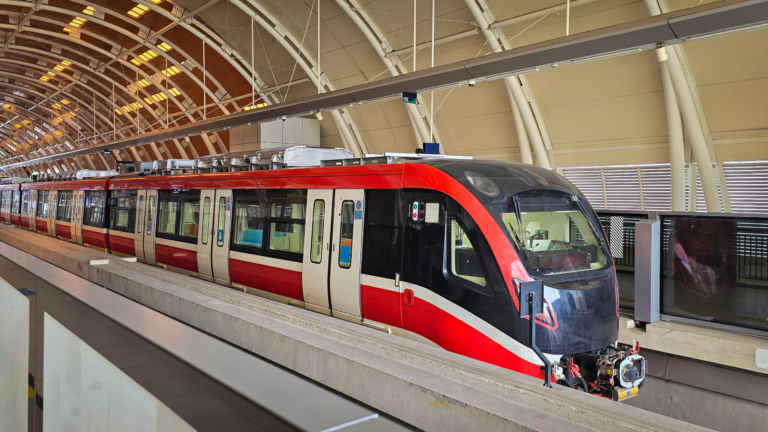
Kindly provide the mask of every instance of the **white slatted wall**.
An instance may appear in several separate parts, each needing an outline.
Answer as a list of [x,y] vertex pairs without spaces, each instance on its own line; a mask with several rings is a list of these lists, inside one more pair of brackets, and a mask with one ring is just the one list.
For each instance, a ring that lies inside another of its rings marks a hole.
[[[582,191],[595,209],[626,210],[669,211],[671,207],[671,177],[669,163],[648,165],[592,167],[584,168],[575,167],[560,169],[564,176]],[[732,213],[768,213],[768,162],[722,162],[730,200]],[[706,208],[700,179],[696,172],[696,211],[705,212]],[[692,182],[686,182],[686,206],[687,210],[690,197]],[[692,174],[686,163],[686,174]],[[718,183],[718,196],[721,187]]]

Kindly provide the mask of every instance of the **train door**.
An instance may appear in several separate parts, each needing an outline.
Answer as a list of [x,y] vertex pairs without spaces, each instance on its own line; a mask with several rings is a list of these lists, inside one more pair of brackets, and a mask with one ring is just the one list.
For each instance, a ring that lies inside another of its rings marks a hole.
[[84,190],[73,190],[73,200],[72,231],[72,240],[78,244],[83,244],[82,228],[84,207]]
[[146,226],[145,222],[146,218],[145,212],[146,212],[147,190],[137,190],[136,213],[136,220],[134,236],[134,247],[137,260],[141,262],[145,262],[144,251],[144,230]]
[[305,227],[309,227],[309,234],[305,230],[304,243],[304,252],[302,271],[302,280],[305,308],[330,315],[330,308],[328,284],[331,258],[330,247],[332,233],[333,207],[334,191],[329,189],[308,189],[307,203],[311,211],[307,212]]
[[336,190],[333,211],[332,233],[330,271],[330,302],[333,316],[357,322],[361,321],[360,288],[360,280],[364,202],[364,190],[360,189]]
[[48,230],[49,234],[53,237],[57,237],[56,228],[56,218],[58,206],[57,207],[58,199],[58,191],[54,190],[49,190],[48,215]]
[[156,264],[155,247],[155,238],[157,210],[157,203],[158,195],[157,190],[146,190],[146,207],[144,223],[143,245],[144,261],[149,264]]
[[213,281],[212,252],[212,245],[213,223],[212,223],[214,202],[216,190],[211,189],[201,190],[200,201],[200,222],[198,226],[198,232],[197,259],[198,273],[201,278],[208,281]]
[[33,231],[37,231],[36,220],[37,220],[38,198],[38,191],[33,189],[30,193],[29,202],[28,212],[29,224],[29,229]]
[[215,196],[215,200],[212,207],[213,219],[213,237],[216,241],[212,245],[212,266],[214,282],[227,286],[230,286],[229,251],[231,227],[232,201],[232,190],[217,190]]

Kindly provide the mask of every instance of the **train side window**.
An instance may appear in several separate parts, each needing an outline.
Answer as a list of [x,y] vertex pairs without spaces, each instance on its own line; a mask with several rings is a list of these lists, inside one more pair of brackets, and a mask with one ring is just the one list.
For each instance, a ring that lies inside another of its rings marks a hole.
[[41,218],[48,218],[48,202],[49,190],[39,190],[38,193],[37,212],[37,216]]
[[354,202],[350,200],[342,201],[341,210],[339,252],[339,266],[342,268],[351,268],[352,251],[354,216]]
[[144,211],[144,196],[140,196],[139,199],[138,209],[138,213],[137,232],[140,233],[142,232],[143,221]]
[[449,214],[446,230],[447,230],[446,240],[447,244],[446,251],[446,261],[445,265],[447,274],[452,277],[484,287],[486,286],[486,279],[484,274],[482,262],[460,223],[453,215]]
[[152,230],[153,213],[155,202],[155,196],[153,195],[148,198],[147,209],[147,225],[146,234],[151,236]]
[[286,198],[274,199],[270,201],[270,227],[269,250],[273,251],[303,254],[306,197],[302,198]]
[[182,193],[180,197],[180,222],[178,235],[182,241],[185,237],[187,241],[194,240],[195,244],[197,242],[198,232],[200,199],[199,192],[197,194],[190,192]]
[[115,203],[110,213],[112,218],[111,225],[111,229],[113,229],[129,233],[134,233],[135,212],[136,196],[137,191],[133,190],[113,191]]
[[85,191],[85,200],[86,204],[84,214],[83,223],[87,225],[101,228],[105,227],[106,200],[107,191]]
[[205,197],[203,205],[203,216],[201,232],[201,241],[203,245],[208,244],[209,229],[210,219],[210,197]]
[[21,195],[19,191],[15,191],[13,195],[13,206],[12,210],[14,213],[18,211],[20,211],[19,210]]
[[219,200],[218,218],[217,229],[222,232],[222,236],[217,233],[217,246],[221,248],[224,244],[224,238],[223,231],[225,226],[226,216],[226,197],[221,197]]
[[29,212],[29,203],[30,199],[31,191],[23,191],[22,193],[21,210],[21,214],[28,214]]
[[57,211],[57,220],[67,222],[71,222],[71,216],[73,196],[73,191],[59,191],[59,199]]
[[325,200],[315,200],[313,206],[313,211],[310,258],[312,263],[320,263],[322,260],[324,227],[325,205]]
[[[263,245],[263,237],[265,218],[263,206],[263,201],[256,199],[237,199],[235,209],[235,225],[234,229],[235,233],[234,240],[234,244],[255,248],[261,248]],[[223,221],[220,202],[220,210],[219,225],[221,228]],[[222,196],[221,200],[225,200]]]
[[171,239],[175,236],[176,232],[178,205],[178,194],[162,193],[161,191],[158,202],[158,211],[157,234],[158,237],[167,237]]

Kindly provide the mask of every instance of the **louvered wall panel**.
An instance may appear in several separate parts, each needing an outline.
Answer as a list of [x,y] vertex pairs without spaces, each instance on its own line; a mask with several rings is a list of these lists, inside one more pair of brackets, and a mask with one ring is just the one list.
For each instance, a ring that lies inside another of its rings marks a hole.
[[644,210],[657,211],[669,211],[671,208],[671,176],[669,166],[653,166],[649,167],[640,168],[640,180],[642,187]]
[[729,194],[732,212],[737,213],[768,213],[768,163],[760,163],[750,164],[726,162],[723,167]]
[[603,191],[603,183],[600,169],[570,169],[563,172],[564,176],[582,192],[594,209],[605,209],[605,205]]
[[603,170],[606,192],[608,198],[606,208],[613,210],[636,210],[641,209],[640,189],[637,168],[607,168]]

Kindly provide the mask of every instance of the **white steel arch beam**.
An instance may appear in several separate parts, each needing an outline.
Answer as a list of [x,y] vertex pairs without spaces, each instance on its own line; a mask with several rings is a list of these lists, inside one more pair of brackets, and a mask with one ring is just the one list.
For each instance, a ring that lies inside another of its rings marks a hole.
[[[521,83],[516,76],[504,78],[510,97],[510,104],[516,104],[522,121],[529,137],[539,166],[546,168],[551,168],[550,157],[545,146],[541,131],[534,115],[531,107],[526,99]],[[480,28],[484,37],[495,52],[503,51],[504,49],[487,18],[488,16],[493,17],[490,7],[487,3],[483,3],[483,10],[475,0],[465,0],[466,5],[472,14]],[[516,128],[523,126],[516,123]],[[522,155],[525,150],[521,150]]]
[[[358,27],[372,46],[381,59],[392,76],[398,76],[402,73],[409,73],[400,58],[395,56],[391,59],[386,55],[393,50],[391,45],[384,34],[378,28],[373,20],[367,12],[366,13],[356,0],[336,0],[336,3],[342,8]],[[429,120],[422,115],[416,105],[412,104],[406,104],[406,108],[409,113],[411,120],[418,133],[421,142],[417,144],[420,145],[425,142],[433,142],[429,132]],[[432,124],[432,131],[436,141],[440,142],[436,126]],[[419,103],[423,104],[422,97],[418,95]],[[444,146],[440,146],[440,150],[444,152]]]

